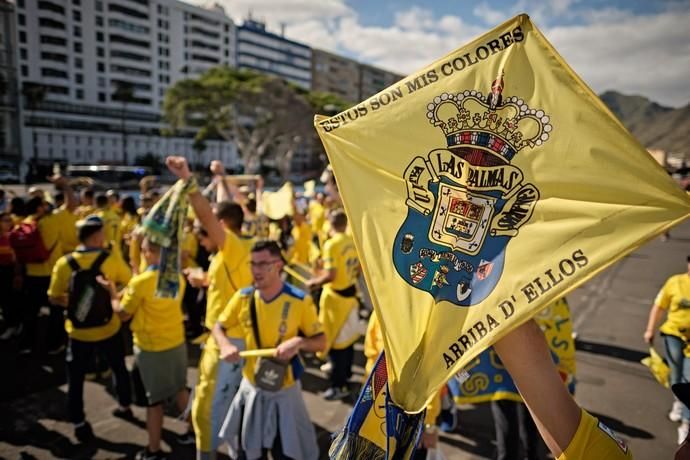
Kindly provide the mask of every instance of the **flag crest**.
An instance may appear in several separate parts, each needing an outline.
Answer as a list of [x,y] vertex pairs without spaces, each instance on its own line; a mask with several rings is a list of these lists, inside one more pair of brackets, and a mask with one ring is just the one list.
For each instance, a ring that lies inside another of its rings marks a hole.
[[329,156],[384,337],[390,399],[408,412],[421,412],[437,388],[508,332],[651,238],[687,218],[690,206],[688,197],[562,59],[526,15],[519,15],[355,106],[332,117],[316,117],[315,126]]

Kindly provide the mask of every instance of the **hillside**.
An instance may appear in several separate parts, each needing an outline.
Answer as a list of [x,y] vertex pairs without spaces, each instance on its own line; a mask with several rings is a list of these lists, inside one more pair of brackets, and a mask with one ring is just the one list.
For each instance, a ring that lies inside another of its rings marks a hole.
[[647,148],[662,149],[670,153],[678,153],[690,157],[690,104],[676,109],[662,106],[644,97],[626,95],[613,91],[607,91],[599,96],[602,100],[642,144]]

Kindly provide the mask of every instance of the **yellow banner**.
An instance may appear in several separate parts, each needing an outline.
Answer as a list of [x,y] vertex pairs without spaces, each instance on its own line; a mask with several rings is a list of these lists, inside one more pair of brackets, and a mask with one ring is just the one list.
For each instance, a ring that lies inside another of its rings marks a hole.
[[348,110],[329,118],[317,117],[315,123],[334,170],[373,301],[383,328],[392,401],[411,413],[422,410],[437,388],[495,341],[551,303],[648,240],[688,217],[690,206],[688,197],[569,67],[525,15],[520,15]]

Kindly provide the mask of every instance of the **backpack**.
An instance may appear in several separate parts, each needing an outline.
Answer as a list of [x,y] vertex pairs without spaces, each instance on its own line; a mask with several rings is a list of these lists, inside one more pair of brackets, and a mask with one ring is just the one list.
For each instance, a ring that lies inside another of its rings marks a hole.
[[10,244],[16,255],[16,259],[19,264],[36,263],[42,263],[48,260],[54,247],[49,250],[46,248],[40,233],[37,221],[31,222],[23,222],[19,224],[9,234]]
[[110,254],[103,250],[88,269],[82,269],[71,253],[67,257],[67,261],[73,272],[71,276],[69,285],[67,315],[75,328],[89,328],[103,326],[111,320],[113,314],[110,291],[100,284],[96,278],[101,274],[100,267]]

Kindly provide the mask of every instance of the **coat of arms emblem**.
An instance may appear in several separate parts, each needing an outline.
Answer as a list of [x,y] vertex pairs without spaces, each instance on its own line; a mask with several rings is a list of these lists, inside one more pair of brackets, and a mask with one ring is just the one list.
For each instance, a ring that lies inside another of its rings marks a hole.
[[[549,116],[541,110],[531,108],[518,96],[503,97],[503,74],[493,82],[490,93],[486,96],[476,90],[467,90],[457,94],[442,93],[427,105],[427,120],[443,132],[448,147],[431,150],[426,156],[416,156],[403,172],[407,190],[408,214],[397,234],[393,251],[393,260],[398,274],[411,285],[430,293],[438,303],[445,300],[460,306],[477,305],[491,293],[502,275],[506,248],[510,240],[531,217],[539,196],[537,188],[524,180],[524,174],[511,161],[521,150],[541,145],[549,139],[552,129]],[[434,273],[433,277],[419,276]]]

